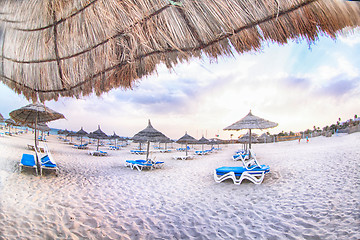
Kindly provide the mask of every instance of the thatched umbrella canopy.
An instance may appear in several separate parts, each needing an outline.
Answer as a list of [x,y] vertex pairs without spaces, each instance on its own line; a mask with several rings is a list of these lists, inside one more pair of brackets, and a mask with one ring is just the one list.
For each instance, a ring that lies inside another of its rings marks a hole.
[[43,139],[44,132],[48,132],[52,130],[51,129],[46,123],[38,123],[36,127],[35,124],[25,124],[25,126],[26,126],[33,129],[38,129],[36,130],[41,131],[42,137],[43,140],[44,138]]
[[218,145],[218,149],[219,147],[219,145],[224,143],[224,141],[218,138],[213,138],[211,139],[210,140],[210,144],[213,145]]
[[279,124],[272,122],[256,116],[251,113],[251,110],[246,116],[233,124],[223,129],[226,130],[236,130],[249,129],[249,147],[251,150],[251,130],[254,129],[266,129],[275,127]]
[[15,126],[19,125],[11,118],[9,118],[5,120],[5,123],[9,125]]
[[10,135],[11,133],[11,126],[17,126],[18,125],[13,119],[9,118],[5,120],[6,125],[7,124],[9,131],[8,129]]
[[100,139],[108,139],[108,135],[107,135],[100,129],[100,125],[99,125],[97,130],[88,134],[88,137],[91,138],[99,140],[97,142],[97,150],[98,152],[99,148]]
[[115,149],[117,146],[117,140],[121,138],[121,137],[116,134],[114,130],[113,136],[112,134],[109,138],[112,139],[116,140],[115,141]]
[[72,137],[76,136],[76,132],[72,131],[68,131],[70,132],[65,136],[70,137],[70,142],[72,145]]
[[144,129],[139,132],[132,137],[132,140],[140,142],[146,141],[147,143],[147,151],[146,160],[148,160],[150,142],[160,142],[169,139],[168,137],[167,137],[162,133],[154,128],[151,124],[150,120],[148,120],[148,126]]
[[26,124],[27,127],[34,129],[36,128],[36,129],[42,132],[46,132],[51,131],[51,128],[45,123],[38,123],[37,127],[34,125],[36,124]]
[[160,143],[164,143],[165,145],[165,150],[167,150],[167,144],[169,143],[173,143],[174,141],[169,138],[165,139],[164,139],[159,142]]
[[339,30],[360,25],[360,8],[359,3],[341,0],[280,0],[270,1],[220,0],[215,1],[209,0],[194,1],[190,0],[178,0],[160,1],[150,0],[128,1],[110,0],[106,1],[58,0],[49,1],[29,0],[25,1],[13,0],[2,0],[0,7],[0,27],[3,31],[0,52],[2,66],[0,69],[1,81],[18,93],[22,94],[28,99],[38,99],[42,101],[56,99],[60,96],[69,96],[80,97],[94,92],[98,95],[117,87],[130,88],[136,80],[155,71],[158,64],[163,63],[170,69],[179,62],[188,61],[194,57],[215,59],[222,55],[232,55],[234,51],[240,53],[260,50],[264,42],[272,41],[284,44],[293,39],[305,39],[310,42],[315,41],[323,33],[335,39]]
[[88,135],[88,134],[85,130],[84,131],[82,126],[81,129],[75,133],[76,136],[80,136],[81,140],[81,143],[80,144],[82,145],[83,136],[84,137]]
[[243,144],[244,145],[244,149],[247,149],[247,145],[251,143],[259,143],[258,139],[257,138],[255,133],[255,137],[253,133],[251,136],[251,137],[250,139],[250,134],[245,134],[245,135],[239,138],[238,141],[238,142]]
[[208,144],[211,142],[203,136],[201,137],[203,138],[201,138],[195,143],[203,145],[202,146],[202,151],[204,151],[204,144]]
[[1,123],[5,121],[5,119],[1,113],[0,114],[0,121]]
[[40,103],[32,103],[11,112],[10,113],[11,118],[15,120],[17,122],[25,124],[34,124],[35,128],[35,146],[37,149],[37,125],[40,123],[44,123],[60,119],[65,118],[63,114],[57,112],[45,106],[44,104]]
[[185,132],[185,135],[178,139],[176,142],[181,144],[185,144],[186,146],[186,157],[188,154],[188,150],[187,152],[188,144],[191,143],[196,143],[197,141],[196,139]]

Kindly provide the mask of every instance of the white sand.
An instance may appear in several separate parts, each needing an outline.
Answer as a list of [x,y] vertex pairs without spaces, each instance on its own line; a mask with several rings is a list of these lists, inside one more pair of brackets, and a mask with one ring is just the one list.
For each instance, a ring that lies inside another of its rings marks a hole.
[[360,239],[360,132],[349,135],[345,134],[329,138],[321,137],[310,139],[310,143],[286,142],[271,144],[260,144],[252,146],[261,164],[270,165],[271,171],[260,186],[245,182],[238,186],[229,181],[218,184],[213,181],[213,169],[222,166],[235,166],[241,164],[231,160],[231,155],[240,145],[233,145],[226,147],[220,152],[206,156],[198,156],[193,160],[183,161],[171,159],[174,154],[156,154],[156,160],[165,160],[165,168],[140,172],[124,167],[125,160],[142,158],[129,154],[130,146],[126,150],[109,151],[109,157],[99,157],[89,156],[86,150],[77,150],[59,141],[53,136],[48,137],[48,145],[60,169],[59,177],[49,173],[42,177],[34,175],[33,171],[18,172],[18,163],[23,153],[28,153],[26,145],[33,142],[31,134],[11,137],[0,137],[0,239]]

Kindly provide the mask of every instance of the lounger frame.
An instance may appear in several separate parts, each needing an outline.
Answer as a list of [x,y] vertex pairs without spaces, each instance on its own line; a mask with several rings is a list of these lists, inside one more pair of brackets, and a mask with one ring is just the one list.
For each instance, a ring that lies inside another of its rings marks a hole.
[[219,183],[228,179],[231,179],[235,185],[240,185],[244,179],[248,180],[258,185],[261,184],[263,180],[265,175],[265,171],[245,171],[239,176],[241,177],[237,177],[234,172],[229,172],[223,175],[217,175],[217,172],[218,171],[214,170],[214,178],[215,182]]

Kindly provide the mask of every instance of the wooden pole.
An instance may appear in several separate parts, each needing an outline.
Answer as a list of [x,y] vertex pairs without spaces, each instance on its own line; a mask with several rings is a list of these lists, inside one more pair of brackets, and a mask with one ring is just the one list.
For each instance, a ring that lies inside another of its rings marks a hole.
[[149,152],[150,142],[149,140],[147,143],[147,150],[146,161],[148,161]]

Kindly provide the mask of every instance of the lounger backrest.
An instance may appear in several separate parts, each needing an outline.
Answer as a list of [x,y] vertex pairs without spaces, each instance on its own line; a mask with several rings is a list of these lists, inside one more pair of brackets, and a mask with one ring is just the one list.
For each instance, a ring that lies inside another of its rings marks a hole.
[[249,149],[249,153],[251,157],[250,158],[249,160],[245,162],[243,160],[244,165],[247,169],[252,166],[256,167],[260,167],[260,165],[257,160],[256,157],[256,156],[251,149]]

